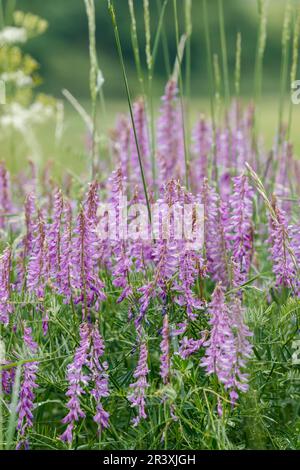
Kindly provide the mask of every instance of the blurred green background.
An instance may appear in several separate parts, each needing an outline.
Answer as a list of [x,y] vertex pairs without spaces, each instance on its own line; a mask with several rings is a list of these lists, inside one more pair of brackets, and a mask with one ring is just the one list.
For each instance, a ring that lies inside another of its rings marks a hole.
[[[26,48],[40,61],[44,78],[43,90],[59,96],[61,89],[65,87],[78,97],[84,98],[88,96],[88,70],[89,66],[87,22],[83,0],[16,0],[17,8],[38,14],[49,21],[49,29],[45,35],[30,42]],[[239,30],[242,34],[242,93],[252,95],[254,66],[257,40],[258,18],[257,0],[225,0],[224,9],[229,65],[230,71],[234,71],[236,36]],[[104,88],[107,98],[120,99],[124,98],[124,89],[121,79],[120,70],[110,18],[108,13],[106,0],[95,0],[97,17],[97,40],[99,63],[106,81]],[[264,80],[263,93],[274,94],[279,90],[279,78],[281,47],[281,32],[286,0],[268,0],[268,34],[264,65]],[[200,97],[207,95],[207,75],[202,0],[194,0],[192,14],[193,25],[192,46],[192,93]],[[119,29],[131,85],[134,91],[137,83],[130,38],[130,20],[127,0],[115,0],[114,4],[116,9]],[[220,45],[217,0],[208,0],[208,4],[210,28],[212,44],[212,52],[220,55]],[[173,16],[173,0],[169,0],[165,16],[165,29],[172,63],[175,59],[176,51],[175,31]],[[138,33],[142,52],[144,47],[143,0],[134,0]],[[155,76],[157,85],[160,89],[167,78],[163,56],[162,47],[159,47]],[[158,7],[162,0],[149,0],[151,15],[151,24],[153,36],[156,30],[158,18]],[[177,0],[179,13],[180,31],[184,33],[184,8],[185,0]]]
[[[83,0],[16,0],[16,9],[34,13],[46,19],[49,23],[49,28],[44,35],[31,40],[23,47],[38,60],[41,66],[40,73],[43,78],[43,82],[39,90],[63,99],[61,91],[66,88],[89,110],[89,63],[87,19]],[[282,29],[287,0],[268,0],[267,39],[264,63],[264,78],[258,116],[260,133],[264,135],[267,146],[271,146],[278,127]],[[241,94],[246,102],[254,96],[254,74],[258,27],[258,0],[224,0],[224,9],[231,91],[234,87],[234,71],[237,33],[242,32]],[[126,98],[111,21],[107,8],[107,0],[95,0],[97,27],[97,47],[99,64],[105,80],[103,90],[106,101],[106,114],[101,113],[100,108],[98,124],[104,134],[112,127],[117,114],[127,110]],[[201,113],[209,113],[209,88],[202,0],[193,0],[192,18],[193,22],[193,31],[191,41],[192,68],[191,73],[191,114],[193,119]],[[81,119],[67,103],[65,137],[61,148],[62,161],[72,168],[75,160],[78,168],[84,167],[86,158],[84,136],[85,128]],[[130,18],[127,0],[114,0],[117,18],[130,86],[133,97],[138,96],[140,92],[133,56],[130,33]],[[221,62],[221,51],[218,14],[218,0],[207,0],[212,53],[218,53]],[[156,110],[168,76],[165,63],[162,44],[159,44],[154,81],[154,100]],[[164,26],[172,68],[176,55],[176,41],[173,11],[173,0],[169,0],[165,16]],[[145,38],[143,8],[143,0],[134,0],[138,34],[144,69],[146,75],[145,52]],[[300,106],[294,106],[291,139],[295,145],[295,151],[300,153],[300,136],[298,129],[300,122]],[[57,149],[53,147],[53,133],[48,127],[41,131],[43,140],[47,142],[45,156],[61,161]],[[159,10],[162,0],[149,0],[151,17],[152,43],[157,27]],[[184,17],[185,0],[177,0],[181,33],[185,32]],[[289,91],[287,87],[286,96],[285,117],[289,109]],[[299,6],[299,0],[291,0],[292,5]]]

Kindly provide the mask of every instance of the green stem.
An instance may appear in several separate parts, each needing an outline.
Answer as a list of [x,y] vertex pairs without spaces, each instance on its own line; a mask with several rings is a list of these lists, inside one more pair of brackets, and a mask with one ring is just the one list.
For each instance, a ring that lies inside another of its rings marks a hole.
[[138,36],[137,34],[136,21],[134,6],[133,0],[128,0],[131,22],[131,39],[134,56],[135,63],[137,71],[138,79],[140,84],[141,90],[142,95],[145,96],[144,78],[143,76],[141,63],[140,56],[140,50]]
[[90,92],[92,104],[92,141],[91,164],[91,178],[94,179],[96,175],[97,145],[97,98],[98,92],[97,85],[98,69],[99,71],[98,65],[96,47],[96,32],[95,11],[95,7],[94,0],[85,0],[86,10],[88,19],[89,37],[90,70]]
[[122,73],[126,92],[129,109],[132,124],[137,151],[142,181],[145,196],[147,207],[149,219],[151,224],[151,212],[146,182],[141,156],[137,135],[134,119],[132,106],[131,102],[131,98],[127,76],[125,66],[122,49],[116,20],[116,16],[114,6],[111,0],[108,0],[108,8],[111,18],[114,31],[117,49],[122,70]]
[[186,0],[185,19],[185,27],[187,40],[186,43],[186,64],[185,74],[186,86],[187,108],[187,135],[189,140],[191,134],[190,113],[191,86],[191,47],[192,25],[192,0]]
[[[167,77],[169,78],[171,74],[171,66],[169,52],[167,37],[165,29],[164,23],[162,23],[162,34],[161,32],[162,38],[162,43],[164,59],[165,66]],[[161,0],[157,0],[157,7],[159,12],[161,13],[162,9]]]
[[242,44],[242,40],[241,33],[239,32],[237,33],[236,46],[236,51],[235,72],[235,90],[236,98],[239,99],[240,93],[240,87],[241,67],[241,62]]
[[290,30],[290,19],[291,13],[290,2],[288,2],[286,8],[283,27],[282,38],[282,55],[281,62],[280,85],[280,90],[279,111],[278,124],[277,151],[281,143],[282,137],[282,125],[284,109],[284,104],[288,72],[289,54]]
[[[293,42],[292,63],[290,77],[290,90],[292,90],[293,83],[296,79],[298,64],[298,57],[299,41],[300,19],[300,11],[298,8],[296,18],[294,22],[293,35]],[[288,123],[287,136],[287,140],[289,139],[292,125],[293,109],[293,104],[290,98],[289,114]]]
[[148,71],[148,81],[149,97],[150,119],[151,146],[151,155],[152,171],[152,175],[154,187],[156,190],[156,164],[155,157],[156,153],[155,130],[154,102],[153,101],[153,82],[154,70],[156,59],[159,42],[160,37],[162,29],[165,10],[169,0],[165,0],[161,9],[156,33],[152,52],[151,59],[150,67]]
[[259,20],[259,27],[258,34],[256,55],[255,68],[255,81],[254,79],[255,87],[255,97],[257,103],[260,98],[262,85],[263,75],[263,62],[266,43],[266,4],[264,0],[258,0]]
[[207,5],[207,1],[203,0],[203,14],[205,33],[206,48],[207,58],[207,64],[209,80],[210,102],[212,126],[213,135],[212,150],[211,168],[212,176],[215,171],[215,175],[217,179],[216,151],[216,126],[215,111],[214,100],[213,77],[213,71],[211,50],[211,46],[209,29],[208,18]]
[[225,31],[224,18],[223,0],[218,0],[219,20],[220,35],[221,41],[222,58],[223,72],[225,88],[225,98],[227,106],[229,105],[230,101],[230,89],[229,80],[228,65],[227,48]]
[[173,6],[175,27],[177,54],[178,63],[179,81],[180,99],[181,107],[182,123],[182,127],[184,143],[185,170],[185,180],[186,188],[189,189],[189,166],[188,149],[186,135],[185,122],[185,118],[183,98],[183,83],[181,69],[181,61],[178,55],[179,47],[179,32],[178,19],[177,4],[177,0],[173,0]]

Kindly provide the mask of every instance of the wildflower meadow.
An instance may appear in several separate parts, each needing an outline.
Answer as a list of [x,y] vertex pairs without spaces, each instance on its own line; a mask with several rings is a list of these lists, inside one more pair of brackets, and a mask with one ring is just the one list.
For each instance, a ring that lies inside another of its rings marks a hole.
[[[228,42],[225,0],[80,0],[82,19],[86,29],[87,87],[89,97],[83,104],[73,91],[63,87],[59,97],[39,90],[44,70],[27,50],[28,44],[47,38],[52,23],[22,8],[22,1],[1,0],[0,7],[0,121],[1,138],[0,191],[0,450],[166,450],[300,450],[300,161],[292,138],[299,128],[298,118],[300,3],[282,0],[283,9],[278,40],[282,51],[277,60],[277,93],[268,110],[275,117],[271,141],[265,138],[261,111],[264,94],[264,69],[268,48],[268,12],[275,0],[255,2],[256,27],[251,62],[252,92],[243,94],[244,32],[235,24],[234,41]],[[114,112],[106,95],[107,72],[101,61],[101,32],[97,28],[97,8],[111,29],[110,46],[116,60],[118,85],[124,97],[120,109]],[[193,60],[205,55],[205,111],[193,96]],[[201,16],[202,41],[195,39],[196,10]],[[216,13],[217,36],[210,32],[212,2]],[[79,135],[84,148],[80,159],[73,146]],[[156,82],[157,64],[162,62],[166,77]],[[52,160],[43,157],[50,140]],[[69,115],[76,116],[78,127],[68,124]],[[172,32],[172,48],[167,38],[167,30]],[[109,130],[103,123],[110,114]]]

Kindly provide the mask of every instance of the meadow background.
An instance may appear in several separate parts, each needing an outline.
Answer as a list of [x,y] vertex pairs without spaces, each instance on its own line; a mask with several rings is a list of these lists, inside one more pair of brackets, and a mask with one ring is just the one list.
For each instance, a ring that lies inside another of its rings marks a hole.
[[[85,167],[85,127],[81,119],[71,106],[63,98],[62,89],[68,89],[89,112],[89,73],[88,28],[84,4],[83,0],[54,0],[50,2],[37,0],[17,0],[10,3],[11,11],[15,8],[36,14],[47,20],[49,24],[46,33],[27,42],[24,46],[24,51],[30,53],[40,64],[40,73],[42,80],[38,90],[64,100],[66,107],[65,135],[60,149],[53,147],[53,135],[49,130],[49,123],[40,129],[40,137],[44,158],[54,160],[58,166],[63,161],[70,165],[80,173]],[[283,19],[286,6],[286,0],[273,0],[267,3],[267,37],[264,57],[262,94],[258,104],[258,126],[267,146],[271,149],[278,126],[278,114],[280,90],[280,75]],[[254,73],[259,21],[257,0],[226,0],[224,8],[228,61],[232,94],[234,86],[234,74],[237,32],[242,32],[241,83],[241,95],[245,103],[252,100],[254,95]],[[125,91],[110,17],[107,10],[107,1],[99,0],[96,3],[96,29],[98,61],[105,80],[103,88],[106,104],[105,112],[99,111],[98,122],[100,131],[105,135],[113,126],[117,115],[128,110]],[[202,2],[195,0],[192,9],[193,30],[191,38],[191,91],[190,110],[192,123],[200,113],[210,116],[209,83]],[[158,49],[153,85],[153,95],[155,110],[159,108],[159,101],[176,58],[176,42],[172,1],[166,7],[162,37],[165,36],[169,54],[169,64],[166,64],[164,48],[161,40]],[[115,0],[115,6],[127,73],[132,95],[135,99],[140,93],[131,42],[128,2],[124,0]],[[209,0],[208,5],[208,15],[212,54],[217,54],[221,62],[221,49],[217,0]],[[141,52],[145,50],[145,33],[142,1],[135,1],[137,28]],[[300,122],[300,106],[294,105],[291,138],[296,153],[300,153],[300,135],[298,130]],[[162,0],[150,0],[152,39],[155,34]],[[180,0],[178,4],[179,12],[179,32],[183,33],[185,29],[184,18],[184,0]],[[285,116],[287,116],[290,99],[289,89],[286,88]],[[7,146],[5,142],[0,151],[2,158],[6,158]],[[141,53],[142,63],[146,77],[145,55]],[[290,5],[296,5],[297,1],[292,1]],[[29,156],[23,152],[24,158]]]

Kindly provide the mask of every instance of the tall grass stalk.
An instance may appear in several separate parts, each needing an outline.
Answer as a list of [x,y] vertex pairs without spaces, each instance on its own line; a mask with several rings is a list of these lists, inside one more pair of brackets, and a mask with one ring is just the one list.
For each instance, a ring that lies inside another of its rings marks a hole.
[[267,5],[266,0],[258,0],[258,4],[259,24],[257,44],[255,64],[254,81],[255,100],[257,104],[260,99],[262,89],[263,75],[263,67],[264,55],[266,46],[267,34]]
[[179,45],[180,47],[179,34],[178,14],[177,7],[177,0],[173,0],[173,10],[174,14],[175,32],[177,52],[177,59],[179,66],[178,71],[180,99],[181,106],[182,126],[184,145],[185,169],[185,180],[186,188],[189,189],[189,155],[187,141],[185,121],[184,101],[183,98],[183,83],[181,69],[181,60],[179,56]]
[[206,49],[207,61],[207,65],[209,84],[210,101],[210,105],[212,124],[213,139],[212,148],[212,156],[210,164],[211,172],[217,172],[216,157],[216,126],[215,105],[214,98],[215,100],[215,95],[213,83],[213,72],[212,57],[210,36],[208,18],[207,4],[207,0],[203,0],[203,18],[205,34]]
[[[161,39],[162,39],[164,27],[164,19],[166,8],[168,4],[169,0],[164,0],[163,4],[159,10],[159,18],[157,26],[156,34],[154,40],[152,55],[152,67],[154,72],[154,69],[157,56],[158,48],[160,40]],[[171,74],[171,70],[170,68],[170,72]]]
[[[251,167],[248,163],[244,163],[252,180],[254,185],[259,193],[262,197],[266,207],[269,212],[272,219],[276,223],[278,223],[278,217],[275,211],[271,202],[268,197],[264,186],[259,176]],[[293,250],[290,245],[290,242],[287,238],[284,242],[285,249],[289,254],[298,276],[299,276],[300,272],[296,258]]]
[[177,83],[179,79],[180,69],[182,62],[186,44],[186,35],[182,35],[180,39],[177,52],[172,75],[172,80],[176,82]]
[[192,20],[192,7],[193,5],[192,0],[186,0],[185,5],[185,24],[186,46],[186,50],[185,73],[186,97],[187,104],[186,105],[187,112],[186,110],[187,120],[187,135],[189,140],[191,134],[190,111],[191,87],[191,38],[193,29]]
[[[154,111],[153,90],[153,81],[155,64],[158,50],[158,46],[160,41],[162,31],[165,12],[167,5],[169,0],[165,0],[160,10],[159,16],[152,52],[151,51],[151,44],[150,21],[150,9],[147,13],[145,10],[145,30],[149,29],[148,34],[146,30],[146,42],[148,36],[148,47],[146,43],[146,56],[148,56],[147,65],[148,63],[148,96],[150,112],[150,123],[151,145],[151,155],[152,173],[153,181],[155,184],[156,178],[156,151],[155,128],[155,115]],[[149,8],[149,4],[147,1],[144,5],[145,9]],[[156,186],[154,185],[154,189],[156,193]]]
[[148,195],[147,186],[143,166],[140,149],[138,141],[133,112],[131,96],[128,82],[124,60],[119,34],[114,6],[111,0],[108,0],[108,10],[111,17],[112,24],[114,31],[115,39],[120,62],[121,66],[122,72],[125,88],[129,109],[134,135],[137,151],[142,181],[148,213],[150,223],[151,221],[151,212],[149,199]]
[[[171,74],[171,66],[169,50],[168,46],[168,42],[164,23],[162,23],[161,30],[162,45],[164,60],[166,72],[167,77],[169,78]],[[165,1],[162,7],[162,5],[161,0],[156,0],[157,7],[158,13],[159,11],[159,16],[161,16],[162,10],[164,8],[166,8]]]
[[219,59],[218,54],[214,54],[213,57],[214,80],[215,86],[215,92],[216,112],[216,116],[219,122],[221,107],[221,77]]
[[136,20],[133,0],[128,0],[129,9],[131,22],[131,39],[134,56],[135,63],[137,71],[138,79],[140,84],[142,95],[145,96],[144,78],[143,75],[140,56],[140,50],[138,37],[136,24]]
[[[255,63],[254,78],[254,96],[256,108],[254,109],[257,111],[257,108],[259,104],[262,90],[263,76],[263,67],[265,50],[266,46],[267,36],[267,4],[266,0],[257,0],[258,7],[259,23],[257,43]],[[256,166],[258,170],[260,164],[258,151],[257,144],[257,113],[255,112],[254,118],[254,122],[252,130],[252,147],[256,157]]]
[[225,95],[225,100],[227,107],[230,102],[230,88],[228,68],[228,64],[227,47],[225,29],[224,19],[224,15],[223,0],[218,0],[218,6],[219,24],[221,44],[222,58],[222,64],[224,81]]
[[152,63],[151,42],[151,36],[150,17],[149,0],[143,0],[144,17],[145,35],[146,44],[145,47],[146,57],[146,61],[148,70],[149,72],[152,68]]
[[242,37],[240,32],[237,33],[236,43],[236,47],[235,68],[235,94],[237,99],[239,98],[240,94],[240,89],[241,69],[241,65],[242,45]]
[[186,45],[186,66],[185,73],[186,91],[186,95],[188,99],[190,99],[191,93],[191,38],[193,29],[192,24],[192,0],[185,0],[185,23]]
[[66,98],[76,111],[82,119],[90,133],[94,132],[93,131],[93,122],[91,117],[90,116],[83,107],[78,101],[67,89],[63,89],[62,92],[63,96]]
[[96,30],[95,11],[95,7],[94,0],[84,0],[88,19],[89,37],[90,70],[90,91],[92,106],[92,140],[91,163],[91,178],[94,179],[96,175],[96,171],[97,165],[96,166],[97,152],[97,142],[96,138],[97,130],[97,106],[98,84],[97,84],[99,68],[98,69],[98,64],[96,48]]
[[282,125],[284,110],[284,103],[286,91],[288,76],[289,52],[289,48],[291,36],[291,30],[290,32],[291,24],[291,4],[289,0],[286,6],[283,24],[281,45],[282,47],[281,65],[280,78],[280,97],[279,102],[278,123],[277,146],[277,152],[282,140]]
[[[293,26],[293,41],[292,58],[292,62],[290,76],[290,92],[292,92],[292,83],[296,80],[298,65],[299,42],[300,22],[300,8],[298,8],[297,11]],[[289,139],[291,130],[293,113],[293,104],[290,98],[289,113],[288,124],[287,135],[287,139]]]
[[149,0],[143,0],[144,17],[145,37],[145,48],[146,60],[148,75],[148,97],[150,116],[150,125],[151,155],[151,159],[152,175],[154,184],[156,180],[156,173],[155,150],[155,131],[154,114],[153,91],[153,60],[151,46],[151,34],[150,17]]

